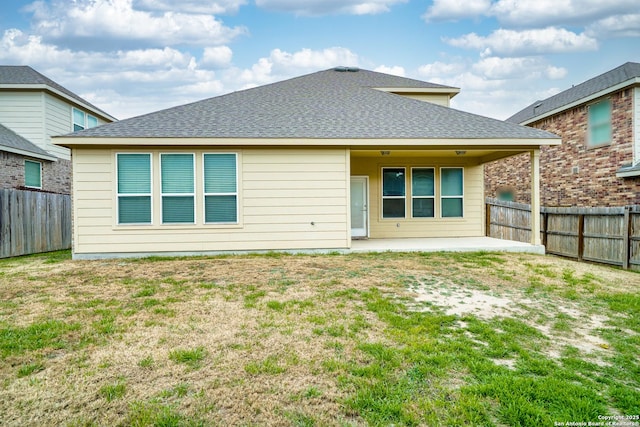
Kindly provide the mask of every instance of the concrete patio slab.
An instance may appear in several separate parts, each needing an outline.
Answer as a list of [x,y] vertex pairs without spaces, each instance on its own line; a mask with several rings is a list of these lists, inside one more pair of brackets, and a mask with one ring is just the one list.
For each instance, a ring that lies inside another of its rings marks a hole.
[[474,252],[478,251],[501,252],[511,252],[541,254],[545,254],[545,247],[541,245],[536,245],[520,242],[504,240],[487,237],[463,237],[461,238],[416,238],[394,239],[379,239],[353,240],[350,252],[354,253],[375,252],[436,252],[440,251],[449,252]]

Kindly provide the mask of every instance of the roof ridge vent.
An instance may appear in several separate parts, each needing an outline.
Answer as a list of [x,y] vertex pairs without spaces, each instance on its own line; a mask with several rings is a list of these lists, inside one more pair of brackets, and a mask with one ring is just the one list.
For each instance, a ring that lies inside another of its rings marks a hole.
[[360,69],[357,67],[342,66],[338,66],[334,68],[334,71],[341,72],[358,72]]

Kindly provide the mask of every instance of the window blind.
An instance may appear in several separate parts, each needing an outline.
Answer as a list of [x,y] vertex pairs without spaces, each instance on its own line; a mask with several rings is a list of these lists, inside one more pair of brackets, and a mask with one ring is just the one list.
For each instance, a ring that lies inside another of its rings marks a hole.
[[148,224],[152,222],[151,215],[151,154],[125,154],[121,153],[116,155],[117,161],[117,179],[118,201],[118,224]]
[[41,163],[33,161],[25,160],[25,186],[29,187],[38,188],[42,188]]
[[236,223],[238,219],[237,178],[237,158],[235,153],[209,153],[204,155],[204,159],[203,163],[204,173],[205,211],[205,223]]

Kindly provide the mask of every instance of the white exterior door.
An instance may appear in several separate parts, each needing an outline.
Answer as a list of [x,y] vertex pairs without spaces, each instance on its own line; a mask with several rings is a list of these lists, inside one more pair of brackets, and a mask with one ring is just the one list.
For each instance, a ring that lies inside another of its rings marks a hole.
[[351,205],[351,238],[364,238],[368,237],[368,177],[353,176],[355,177],[351,177],[350,191]]

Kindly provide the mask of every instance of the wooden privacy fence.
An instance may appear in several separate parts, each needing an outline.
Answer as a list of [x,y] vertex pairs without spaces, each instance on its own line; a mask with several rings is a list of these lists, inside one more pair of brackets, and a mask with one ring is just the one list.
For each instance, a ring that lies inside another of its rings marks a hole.
[[67,195],[45,193],[12,189],[0,189],[0,258],[65,249],[71,248],[71,197]]
[[[640,269],[640,206],[627,206],[623,207],[594,208],[541,207],[541,240],[548,253],[589,261],[617,265],[625,268]],[[486,202],[487,236],[508,240],[531,242],[531,209],[529,205],[488,198]]]

